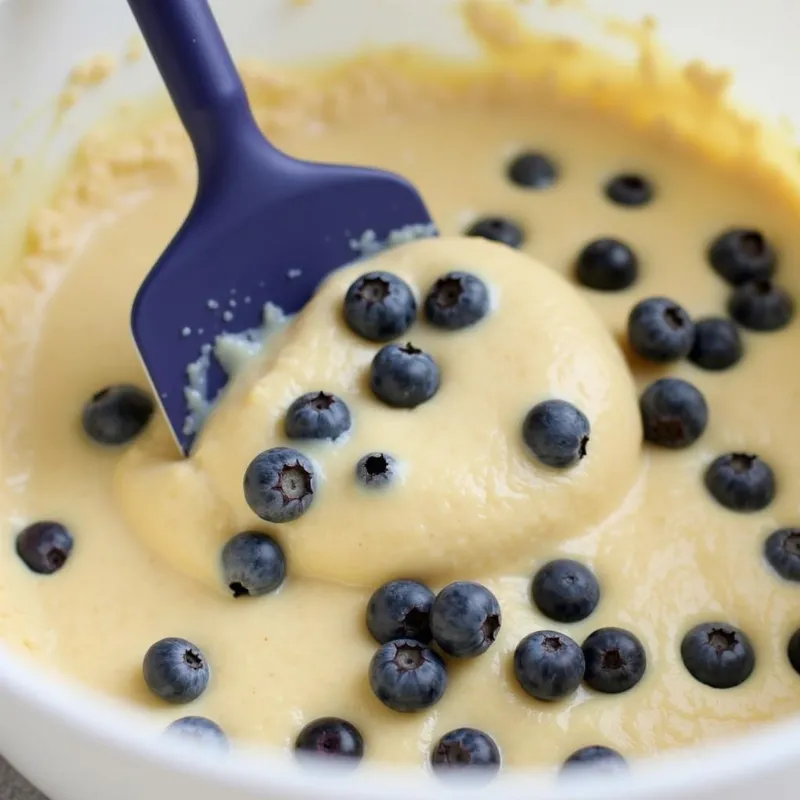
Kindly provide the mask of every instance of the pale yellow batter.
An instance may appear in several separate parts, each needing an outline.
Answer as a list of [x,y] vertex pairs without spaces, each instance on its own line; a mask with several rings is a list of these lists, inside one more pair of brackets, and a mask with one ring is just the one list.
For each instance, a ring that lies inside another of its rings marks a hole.
[[[800,348],[798,324],[774,334],[744,334],[746,355],[736,369],[705,373],[688,363],[654,368],[615,349],[634,302],[657,293],[677,299],[695,316],[722,313],[728,289],[704,261],[707,242],[731,224],[761,228],[781,253],[780,281],[794,295],[800,294],[798,196],[760,153],[755,132],[733,121],[690,133],[666,124],[628,93],[629,108],[604,85],[567,96],[511,61],[484,70],[443,66],[406,54],[358,60],[311,79],[258,72],[249,81],[259,117],[279,144],[301,156],[381,165],[401,171],[420,187],[444,233],[457,234],[480,213],[505,214],[527,228],[527,252],[571,281],[575,256],[590,239],[610,234],[628,241],[641,258],[641,279],[628,291],[605,295],[570,286],[544,267],[498,245],[454,239],[426,242],[380,256],[382,266],[405,277],[420,292],[455,264],[483,276],[494,292],[494,311],[484,324],[455,335],[416,325],[407,338],[435,352],[443,367],[443,389],[429,405],[401,415],[374,404],[363,387],[363,371],[376,348],[354,338],[338,319],[343,293],[361,267],[333,276],[270,357],[272,370],[252,366],[210,421],[192,460],[177,463],[160,419],[127,451],[106,451],[86,441],[78,424],[83,403],[100,387],[121,381],[147,385],[126,327],[133,292],[189,208],[193,185],[192,157],[174,119],[160,117],[133,131],[98,131],[85,142],[59,196],[31,225],[26,256],[1,298],[3,497],[6,542],[29,520],[57,517],[73,530],[76,547],[65,569],[51,576],[33,576],[8,549],[0,565],[0,633],[6,642],[98,689],[150,706],[159,725],[187,712],[155,701],[141,681],[141,656],[156,639],[182,635],[203,647],[214,669],[210,689],[187,710],[215,719],[231,736],[288,746],[306,721],[325,715],[345,716],[362,730],[368,759],[423,764],[439,735],[461,725],[483,729],[497,740],[507,765],[556,765],[579,746],[604,743],[632,758],[738,730],[800,709],[800,678],[786,662],[786,641],[798,625],[798,586],[779,581],[762,562],[762,540],[773,528],[800,523],[795,491],[800,473],[800,426],[794,423],[800,388],[793,366]],[[400,575],[428,579],[435,588],[457,578],[476,578],[495,591],[504,611],[500,639],[483,657],[450,665],[450,689],[429,712],[401,715],[385,709],[370,693],[366,670],[375,646],[363,624],[367,598],[380,581]],[[325,472],[322,491],[305,518],[273,530],[287,551],[290,577],[277,595],[233,601],[215,572],[219,549],[230,535],[257,522],[240,495],[243,470],[256,451],[286,442],[278,434],[281,411],[301,392],[321,388],[346,395],[357,424],[345,445],[310,448]],[[580,642],[593,629],[611,624],[635,631],[647,650],[648,672],[636,689],[614,697],[585,690],[558,704],[535,702],[516,686],[509,657],[524,634],[554,626],[529,603],[529,579],[543,561],[568,554],[586,562],[600,578],[604,594],[596,612],[582,623],[558,627]],[[669,452],[641,445],[633,374],[639,389],[664,373],[684,377],[703,391],[711,411],[708,431],[691,449]],[[591,456],[566,475],[553,476],[526,457],[518,437],[520,420],[528,406],[553,393],[580,405],[592,421]],[[722,692],[698,684],[680,663],[679,640],[694,623],[726,619],[746,631],[756,649],[757,669],[743,686]],[[739,515],[723,510],[703,489],[702,470],[716,455],[732,450],[756,451],[775,468],[779,488],[775,502],[763,513]],[[347,480],[357,456],[377,448],[397,453],[407,466],[405,481],[385,495],[367,497]],[[504,177],[508,158],[529,146],[557,159],[562,178],[547,192],[523,191]],[[659,189],[652,205],[634,211],[609,204],[598,187],[620,169],[650,175]],[[687,108],[709,109],[720,86],[709,81],[675,93]]]
[[[482,240],[457,238],[422,241],[397,248],[373,259],[369,267],[398,275],[422,297],[438,278],[455,267],[480,276],[493,288],[493,310],[482,323],[458,334],[417,323],[404,337],[435,357],[443,376],[437,397],[414,412],[399,411],[376,401],[366,379],[377,346],[347,331],[342,318],[343,299],[349,285],[366,270],[360,263],[334,274],[275,346],[267,345],[265,358],[251,365],[206,424],[191,460],[175,463],[173,438],[159,425],[121,460],[115,476],[115,496],[130,526],[164,562],[220,590],[218,550],[231,534],[260,524],[243,497],[242,478],[251,459],[268,446],[294,446],[315,460],[320,484],[311,510],[286,528],[282,538],[293,575],[370,588],[405,574],[437,584],[455,576],[480,577],[490,566],[505,569],[549,552],[556,542],[579,535],[606,519],[623,501],[638,478],[642,435],[634,386],[618,347],[588,303],[558,276],[507,247]],[[552,397],[570,401],[591,418],[591,458],[566,473],[543,468],[525,451],[520,423],[531,406]],[[282,432],[286,409],[297,396],[323,388],[345,399],[353,417],[353,430],[343,442],[291,443]],[[365,492],[353,479],[354,466],[366,452],[390,453],[402,464],[402,486],[387,492]]]

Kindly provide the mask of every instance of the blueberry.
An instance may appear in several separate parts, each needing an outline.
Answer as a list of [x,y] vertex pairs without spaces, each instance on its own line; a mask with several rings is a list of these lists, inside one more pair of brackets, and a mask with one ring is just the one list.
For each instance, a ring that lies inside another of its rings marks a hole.
[[524,420],[522,430],[523,440],[536,458],[546,465],[555,468],[566,468],[574,465],[586,456],[590,435],[590,424],[585,415],[570,403],[560,400],[548,400],[538,404],[529,411]]
[[499,771],[501,759],[499,748],[495,742],[487,733],[471,728],[458,728],[443,735],[435,746],[431,755],[431,766],[438,777],[453,778],[464,777],[471,781],[479,777],[490,778]]
[[371,366],[370,381],[373,392],[380,400],[392,407],[412,409],[432,398],[440,387],[440,374],[438,366],[432,357],[408,343],[404,345],[391,344],[383,347],[375,356]]
[[364,751],[363,737],[357,728],[346,720],[335,717],[325,717],[310,722],[299,733],[295,742],[295,753],[301,757],[311,756],[354,766],[361,761]]
[[740,360],[743,354],[743,346],[738,329],[730,320],[723,318],[706,318],[695,323],[695,335],[694,342],[688,358],[695,364],[703,369],[711,371],[720,371],[730,368]]
[[145,655],[143,662],[143,675],[148,688],[159,697],[173,704],[185,704],[198,698],[206,689],[210,676],[210,669],[207,661],[201,650],[190,642],[180,638],[165,638],[152,645]]
[[65,526],[60,523],[51,521],[41,521],[29,525],[16,535],[16,550],[18,555],[30,570],[38,574],[47,575],[57,572],[65,565],[71,553],[73,546],[73,537]]
[[641,643],[635,635],[628,631],[613,627],[606,627],[593,632],[584,642],[582,647],[586,665],[584,680],[590,688],[603,693],[614,694],[624,692],[634,687],[644,675],[646,668],[646,653]]
[[698,681],[713,688],[722,689],[733,688],[743,683],[751,674],[755,666],[755,655],[751,642],[743,632],[728,624],[713,622],[700,624],[691,629],[682,640],[681,649],[681,657],[689,673]]
[[642,357],[651,361],[662,363],[678,360],[688,355],[694,342],[694,326],[687,312],[680,305],[666,298],[656,297],[643,300],[636,305],[630,313],[628,321],[628,337],[632,349]]
[[713,269],[730,284],[737,285],[753,280],[769,279],[774,274],[777,258],[774,249],[762,233],[754,229],[734,228],[725,231],[714,240],[708,250],[708,259]]
[[409,286],[397,276],[384,272],[370,272],[357,279],[349,288],[345,296],[344,315],[348,326],[357,334],[370,341],[384,342],[400,336],[408,330],[416,315],[417,307],[416,300]]
[[154,411],[154,405],[151,396],[133,385],[121,384],[107,387],[95,393],[84,407],[82,415],[83,429],[90,438],[99,444],[111,446],[126,444],[138,436],[147,425]]
[[424,307],[425,316],[432,325],[449,330],[457,330],[473,325],[485,317],[489,310],[490,302],[489,292],[484,282],[474,275],[460,271],[453,271],[438,279],[429,292],[425,300]]
[[640,399],[640,408],[645,440],[665,448],[678,449],[687,447],[694,443],[705,431],[708,421],[708,408],[702,393],[688,382],[675,378],[663,378],[654,382],[645,390]]
[[366,455],[359,460],[356,466],[356,478],[363,485],[370,488],[382,488],[392,483],[397,478],[397,463],[391,455],[385,453],[375,452]]
[[717,457],[707,469],[704,478],[705,486],[713,497],[724,507],[736,512],[753,512],[762,510],[770,505],[775,496],[776,484],[774,473],[771,467],[756,455],[741,453],[729,453]]
[[286,413],[284,425],[286,436],[291,439],[326,439],[335,440],[351,428],[351,419],[348,407],[340,398],[335,395],[320,391],[304,394],[292,403]]
[[754,331],[765,332],[775,331],[786,327],[794,316],[794,301],[788,293],[768,279],[761,279],[742,284],[735,288],[728,302],[728,312],[735,321],[744,327]]
[[574,752],[567,758],[562,767],[562,773],[579,773],[585,770],[590,769],[595,772],[612,774],[627,769],[627,762],[616,750],[600,745],[595,745],[582,748]]
[[765,541],[764,550],[765,557],[772,568],[785,580],[800,582],[800,528],[783,528],[773,532]]
[[414,712],[428,708],[440,700],[447,688],[447,675],[444,663],[438,655],[422,643],[411,639],[398,639],[386,643],[377,650],[370,663],[369,678],[371,689],[378,699],[391,709],[400,712]]
[[540,190],[548,188],[554,184],[558,178],[558,167],[552,160],[542,153],[531,151],[526,151],[517,155],[509,164],[507,170],[507,176],[512,183],[523,188]]
[[258,532],[244,532],[236,535],[227,542],[222,551],[222,565],[225,582],[235,597],[262,595],[276,590],[282,583],[285,577],[286,565],[284,554],[279,544],[269,535]]
[[430,643],[432,636],[429,622],[430,610],[436,595],[424,584],[411,580],[403,579],[388,582],[375,591],[371,597],[367,606],[366,623],[369,631],[380,645],[396,639],[412,639],[425,644]]
[[569,623],[580,621],[586,618],[595,610],[600,598],[600,587],[596,577],[587,567],[576,561],[568,559],[557,559],[546,564],[535,574],[531,587],[531,594],[534,603],[541,613],[556,622]]
[[227,737],[221,727],[211,720],[200,716],[188,716],[176,720],[167,727],[165,733],[171,736],[176,736],[183,740],[205,745],[211,745],[225,749],[229,746]]
[[800,675],[800,629],[791,636],[787,648],[787,655],[792,668]]
[[649,180],[641,175],[633,173],[625,173],[613,177],[606,183],[604,190],[606,197],[616,204],[631,207],[636,207],[649,204],[653,199],[655,192],[653,185]]
[[505,244],[513,248],[521,247],[525,239],[525,234],[520,226],[514,222],[506,218],[498,216],[480,218],[467,229],[466,234],[468,236],[483,238]]
[[514,669],[515,675],[522,689],[534,698],[547,701],[561,699],[573,693],[579,686],[584,676],[585,660],[581,648],[570,638],[560,633],[545,630],[530,634],[522,639],[516,647],[514,655]]
[[611,238],[602,238],[591,242],[580,252],[576,265],[576,278],[583,286],[600,291],[620,291],[628,288],[634,284],[638,276],[639,268],[638,258],[629,246],[621,241]]
[[244,479],[244,494],[249,507],[263,520],[273,523],[281,523],[295,520],[304,514],[312,504],[316,488],[316,480],[313,465],[303,454],[293,449],[278,447],[263,452],[256,456],[247,468]]
[[457,657],[474,657],[483,653],[494,643],[500,630],[502,619],[500,606],[495,596],[486,588],[478,583],[462,581],[450,584],[440,591],[433,603],[430,614],[430,628],[436,642],[445,653]]

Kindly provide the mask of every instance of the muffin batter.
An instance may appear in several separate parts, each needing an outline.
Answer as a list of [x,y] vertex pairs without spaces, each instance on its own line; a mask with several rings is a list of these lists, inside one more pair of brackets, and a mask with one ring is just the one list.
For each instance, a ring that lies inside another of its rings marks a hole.
[[[793,489],[800,471],[800,426],[793,424],[800,386],[791,368],[800,343],[796,322],[772,334],[743,331],[744,357],[722,373],[702,370],[687,360],[660,367],[636,357],[626,344],[626,317],[636,301],[659,294],[681,303],[696,318],[724,315],[730,287],[708,266],[706,248],[722,231],[739,225],[761,230],[779,253],[778,280],[792,295],[800,292],[798,194],[754,144],[734,123],[691,133],[644,112],[633,90],[610,104],[611,89],[559,91],[516,52],[488,59],[484,69],[438,64],[422,55],[378,54],[305,76],[252,70],[247,80],[259,119],[280,146],[304,158],[368,163],[401,171],[419,186],[444,234],[460,234],[482,216],[502,217],[519,225],[530,260],[500,245],[454,238],[413,244],[332,276],[309,306],[241,377],[209,421],[192,459],[178,463],[160,418],[130,447],[107,450],[87,440],[80,426],[81,409],[94,392],[113,383],[147,384],[127,330],[133,293],[189,208],[194,176],[189,148],[172,116],[95,132],[87,138],[52,205],[33,219],[22,264],[2,291],[3,487],[8,555],[2,562],[2,640],[93,687],[150,706],[160,726],[186,712],[213,718],[230,736],[289,746],[307,721],[328,715],[345,717],[362,731],[368,759],[423,764],[440,735],[466,725],[493,736],[507,765],[557,765],[580,746],[609,744],[630,758],[737,731],[800,708],[799,677],[786,658],[787,642],[798,625],[796,584],[778,578],[762,557],[764,540],[774,529],[799,524]],[[504,618],[498,641],[478,659],[449,662],[449,690],[430,711],[402,715],[385,708],[371,693],[366,672],[376,646],[363,624],[367,600],[380,583],[395,576],[425,580],[435,590],[452,580],[477,579],[495,593]],[[402,275],[421,296],[436,277],[456,267],[480,274],[493,291],[493,314],[470,330],[443,334],[416,323],[407,339],[438,354],[443,376],[441,394],[415,412],[396,412],[374,405],[362,376],[377,347],[356,339],[339,318],[345,290],[359,274],[374,267]],[[287,405],[304,392],[322,389],[346,396],[356,424],[343,445],[316,444],[307,451],[323,467],[324,486],[308,515],[280,527],[261,524],[245,505],[240,486],[246,464],[259,450],[287,444],[279,429]],[[519,688],[510,665],[517,642],[533,631],[556,628],[581,643],[595,628],[626,627],[643,642],[649,666],[641,683],[623,695],[601,694],[584,687],[562,703],[536,702]],[[530,461],[518,436],[525,410],[553,394],[579,405],[593,423],[589,457],[571,472],[554,474]],[[636,393],[663,375],[684,378],[703,392],[710,412],[707,430],[691,448],[673,451],[642,444]],[[746,631],[756,652],[756,669],[741,686],[723,691],[696,682],[681,662],[680,641],[692,625],[719,619]],[[270,531],[286,550],[288,578],[278,594],[232,600],[219,574],[219,552],[231,534],[253,528]],[[142,657],[153,641],[181,636],[201,646],[213,669],[208,691],[179,711],[151,696],[141,678]],[[530,604],[530,579],[543,562],[574,557],[595,572],[603,589],[597,610],[582,622],[560,625],[547,619]],[[727,511],[706,491],[702,474],[715,457],[730,451],[756,453],[776,471],[777,497],[764,511],[746,514]],[[628,243],[639,259],[639,278],[626,290],[601,293],[576,284],[576,255],[592,240],[610,235]],[[21,527],[43,518],[63,521],[76,541],[67,565],[52,576],[35,576],[14,556],[12,543]],[[404,480],[387,494],[369,496],[349,481],[356,458],[377,448],[392,451],[404,461]],[[509,181],[508,162],[528,148],[548,155],[558,167],[552,186],[536,192]],[[609,178],[623,171],[646,176],[655,189],[651,202],[637,208],[614,204],[602,191]],[[688,112],[712,103],[720,87],[707,83],[682,97]]]
[[[265,363],[253,363],[211,416],[189,462],[173,462],[174,442],[160,429],[122,459],[115,477],[115,496],[130,526],[166,564],[219,588],[218,543],[259,523],[242,496],[242,476],[258,450],[278,445],[295,447],[316,461],[322,484],[308,513],[293,522],[283,544],[294,575],[369,588],[404,574],[438,583],[455,576],[478,577],[489,563],[504,567],[549,551],[553,543],[579,534],[603,521],[624,499],[638,477],[641,433],[634,387],[618,348],[588,303],[549,270],[496,243],[467,238],[429,240],[403,246],[374,258],[368,267],[401,277],[422,297],[435,280],[456,267],[481,277],[493,288],[495,309],[480,324],[455,333],[416,323],[406,334],[408,341],[436,357],[443,383],[433,400],[413,411],[399,411],[376,401],[365,379],[377,346],[346,330],[342,321],[342,300],[349,285],[367,269],[360,263],[332,275],[274,348],[267,340]],[[521,420],[532,405],[555,396],[577,405],[592,420],[592,458],[567,474],[539,468],[525,451],[520,433]],[[352,431],[340,442],[291,442],[283,432],[286,409],[298,396],[321,388],[346,400],[353,418]],[[361,455],[385,450],[402,464],[403,485],[390,492],[366,492],[353,480],[353,469]],[[521,343],[521,352],[512,355],[511,342]],[[161,521],[172,519],[167,537]],[[518,389],[505,385],[511,374]]]

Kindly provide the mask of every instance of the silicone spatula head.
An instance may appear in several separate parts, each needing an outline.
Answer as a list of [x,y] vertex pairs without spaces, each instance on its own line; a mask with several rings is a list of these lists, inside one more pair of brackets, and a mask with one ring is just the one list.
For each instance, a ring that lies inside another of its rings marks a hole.
[[[243,87],[206,0],[128,0],[194,146],[198,163],[198,186],[195,201],[180,230],[146,278],[135,299],[131,317],[133,337],[179,447],[188,455],[197,432],[187,401],[187,367],[198,359],[202,348],[223,333],[246,331],[261,326],[264,306],[268,301],[287,313],[299,311],[328,273],[359,256],[353,244],[365,235],[382,241],[397,231],[435,232],[425,205],[415,188],[402,177],[376,169],[302,162],[280,152],[267,141],[254,122]],[[205,379],[207,397],[216,398],[228,377],[212,357]]]

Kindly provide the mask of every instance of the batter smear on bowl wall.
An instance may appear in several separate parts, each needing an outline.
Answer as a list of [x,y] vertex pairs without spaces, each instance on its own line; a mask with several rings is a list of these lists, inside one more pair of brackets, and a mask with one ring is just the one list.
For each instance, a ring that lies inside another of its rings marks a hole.
[[[128,333],[130,303],[145,274],[185,215],[194,191],[194,166],[188,142],[174,116],[154,112],[135,125],[114,119],[86,135],[51,202],[31,218],[19,268],[0,289],[3,485],[10,546],[0,564],[5,603],[0,634],[10,645],[104,692],[147,706],[164,729],[217,747],[251,739],[348,763],[393,761],[446,774],[472,769],[489,778],[505,766],[617,768],[655,752],[737,732],[800,709],[800,653],[796,599],[800,577],[800,522],[792,489],[800,473],[800,427],[792,423],[799,385],[790,367],[800,346],[795,307],[800,289],[800,174],[791,148],[726,105],[727,78],[695,63],[681,69],[661,59],[645,24],[638,65],[624,68],[575,43],[530,33],[503,6],[468,3],[463,11],[485,55],[469,64],[407,49],[368,52],[334,64],[289,70],[246,63],[242,68],[258,121],[278,146],[301,158],[373,165],[401,172],[420,188],[443,235],[386,248],[354,232],[353,263],[331,275],[304,310],[290,319],[268,307],[263,331],[211,341],[176,318],[175,335],[196,338],[198,358],[186,375],[201,431],[190,458],[180,459],[154,401]],[[202,370],[213,357],[234,374],[227,392],[212,406],[202,392]],[[232,320],[248,296],[209,297],[209,325]]]

